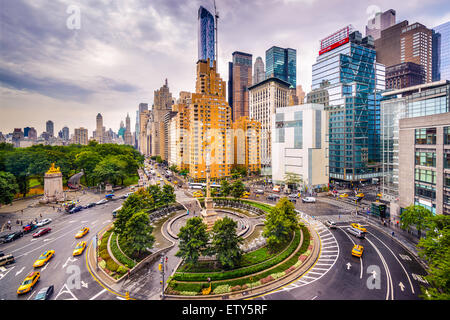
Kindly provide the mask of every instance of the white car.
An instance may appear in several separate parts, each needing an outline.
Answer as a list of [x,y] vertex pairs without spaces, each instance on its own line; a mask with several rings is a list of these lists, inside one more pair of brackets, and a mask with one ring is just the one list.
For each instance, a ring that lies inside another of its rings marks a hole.
[[294,193],[293,194],[289,194],[289,196],[287,197],[291,198],[295,198],[295,199],[299,198],[298,194]]
[[260,189],[258,189],[253,192],[256,194],[264,194],[264,190]]
[[36,226],[39,227],[46,225],[52,222],[52,219],[48,218],[47,218],[45,219],[44,219],[37,223]]
[[100,201],[96,202],[96,206],[97,205],[103,204],[109,201],[106,199],[101,199]]
[[306,198],[302,198],[302,202],[305,203],[305,202],[308,203],[315,203],[316,201],[317,200],[313,197],[304,197]]

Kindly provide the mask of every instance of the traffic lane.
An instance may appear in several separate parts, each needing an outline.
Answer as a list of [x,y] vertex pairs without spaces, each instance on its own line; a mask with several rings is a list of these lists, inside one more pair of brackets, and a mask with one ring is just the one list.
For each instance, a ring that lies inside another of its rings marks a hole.
[[387,265],[388,265],[391,271],[392,281],[394,293],[394,299],[404,300],[420,299],[419,295],[422,293],[421,289],[421,285],[427,286],[428,284],[424,278],[426,271],[413,255],[410,253],[392,237],[374,227],[369,227],[368,230],[367,239],[377,246],[384,257]]
[[[66,277],[64,268],[72,262],[68,259],[78,260],[78,258],[72,258],[72,252],[77,242],[84,239],[75,239],[75,235],[82,226],[81,222],[90,227],[93,234],[99,231],[101,227],[105,225],[105,219],[110,217],[110,209],[108,205],[104,205],[100,213],[98,209],[96,214],[87,214],[78,216],[78,222],[73,215],[73,223],[64,229],[62,234],[55,238],[42,238],[27,244],[19,256],[15,254],[17,258],[16,263],[7,268],[15,268],[0,280],[0,291],[3,294],[2,298],[15,299],[15,290],[5,290],[9,287],[18,287],[17,283],[22,281],[28,273],[34,270],[32,265],[42,252],[52,249],[55,250],[55,256],[48,262],[46,266],[39,268],[47,273],[50,269],[52,271],[51,276],[56,283],[64,284]],[[44,279],[46,276],[43,272],[40,278]],[[86,240],[90,238],[88,232]],[[92,225],[93,221],[96,224]]]

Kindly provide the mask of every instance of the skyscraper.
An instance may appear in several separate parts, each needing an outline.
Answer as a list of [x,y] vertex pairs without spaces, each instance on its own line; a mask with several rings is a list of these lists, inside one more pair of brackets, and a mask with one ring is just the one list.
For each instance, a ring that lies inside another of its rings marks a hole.
[[[450,21],[440,25],[433,28],[434,33],[433,35],[433,80],[450,80]],[[434,52],[435,48],[437,52]]]
[[279,47],[274,46],[266,51],[266,78],[275,77],[288,82],[295,88],[296,86],[296,50],[289,48],[284,49]]
[[375,41],[377,39],[381,37],[381,31],[395,24],[396,20],[396,13],[394,9],[389,9],[388,11],[382,12],[377,13],[374,18],[370,19],[367,24],[366,29],[366,36],[371,35]]
[[253,80],[252,84],[254,85],[264,80],[265,80],[265,66],[262,58],[261,57],[257,57],[254,64],[254,69]]
[[[376,61],[376,53],[371,42],[371,36],[362,38],[361,33],[357,31],[351,32],[351,26],[347,26],[323,40],[320,52],[312,69],[312,90],[320,89],[328,91],[328,100],[329,106],[325,108],[330,112],[329,121],[329,175],[331,179],[350,181],[358,181],[362,179],[368,179],[378,176],[380,156],[379,135],[380,91],[385,89],[384,77],[385,67]],[[330,83],[326,87],[324,83]]]
[[229,73],[229,79],[228,83],[229,89],[229,104],[232,109],[232,119],[235,120],[243,116],[248,116],[248,89],[252,84],[252,56],[251,54],[235,51],[232,55],[233,60],[231,64],[232,72]]
[[87,145],[88,143],[88,130],[82,127],[80,128],[75,128],[74,133],[73,139],[73,143],[76,144]]
[[100,144],[104,143],[105,129],[103,125],[103,118],[101,114],[99,112],[96,117],[96,129],[93,136],[94,136],[94,139]]
[[200,6],[198,12],[198,60],[203,60],[210,59],[211,67],[215,57],[215,25],[214,16],[206,9],[202,6]]
[[131,127],[129,114],[127,112],[126,123],[126,124],[123,137],[124,141],[124,143],[128,145],[132,145],[133,143],[133,139],[131,131]]
[[53,137],[54,135],[54,125],[53,121],[49,120],[46,123],[46,132],[50,135],[48,136]]
[[377,57],[377,62],[384,64],[386,68],[404,63],[411,62],[422,66],[425,75],[424,82],[432,82],[432,48],[433,32],[425,26],[419,23],[410,24],[405,20],[381,31],[381,35],[379,39],[375,40],[375,46]]

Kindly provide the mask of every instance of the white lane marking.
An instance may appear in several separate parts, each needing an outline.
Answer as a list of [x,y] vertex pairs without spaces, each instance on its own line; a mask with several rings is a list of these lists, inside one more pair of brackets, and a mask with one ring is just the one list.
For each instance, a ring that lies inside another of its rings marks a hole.
[[387,291],[385,300],[389,300],[389,293],[391,293],[391,300],[394,300],[394,288],[392,284],[392,279],[391,277],[389,268],[383,256],[376,246],[368,239],[366,237],[366,239],[372,246],[376,251],[379,256],[382,263],[386,272],[387,278]]
[[31,295],[26,299],[28,300],[32,299],[31,298],[35,293],[35,291],[33,291]]
[[[65,283],[64,285],[54,299],[55,301],[61,294],[66,293],[68,293],[73,297],[69,299],[63,299],[66,300],[78,300],[78,299],[70,290]],[[63,289],[67,289],[65,290],[63,292]]]
[[90,300],[94,300],[95,299],[102,294],[108,290],[104,289],[98,293],[94,296],[89,299]]
[[18,272],[16,272],[15,276],[20,275],[18,274],[22,273],[25,268],[26,267],[22,267]]
[[93,225],[99,220],[96,220],[92,222],[91,225]]
[[8,269],[9,270],[5,269],[6,271],[6,273],[1,273],[0,276],[0,280],[6,276],[10,271],[16,267],[14,266]]

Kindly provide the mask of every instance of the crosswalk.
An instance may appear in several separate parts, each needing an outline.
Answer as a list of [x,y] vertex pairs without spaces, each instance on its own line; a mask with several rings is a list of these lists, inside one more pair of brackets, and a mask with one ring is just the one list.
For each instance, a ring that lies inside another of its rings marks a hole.
[[298,279],[292,283],[282,288],[280,291],[289,291],[304,286],[308,285],[320,279],[333,267],[337,260],[339,255],[339,246],[336,239],[330,230],[320,221],[317,220],[310,223],[319,236],[320,240],[320,250],[318,259],[314,265]]

